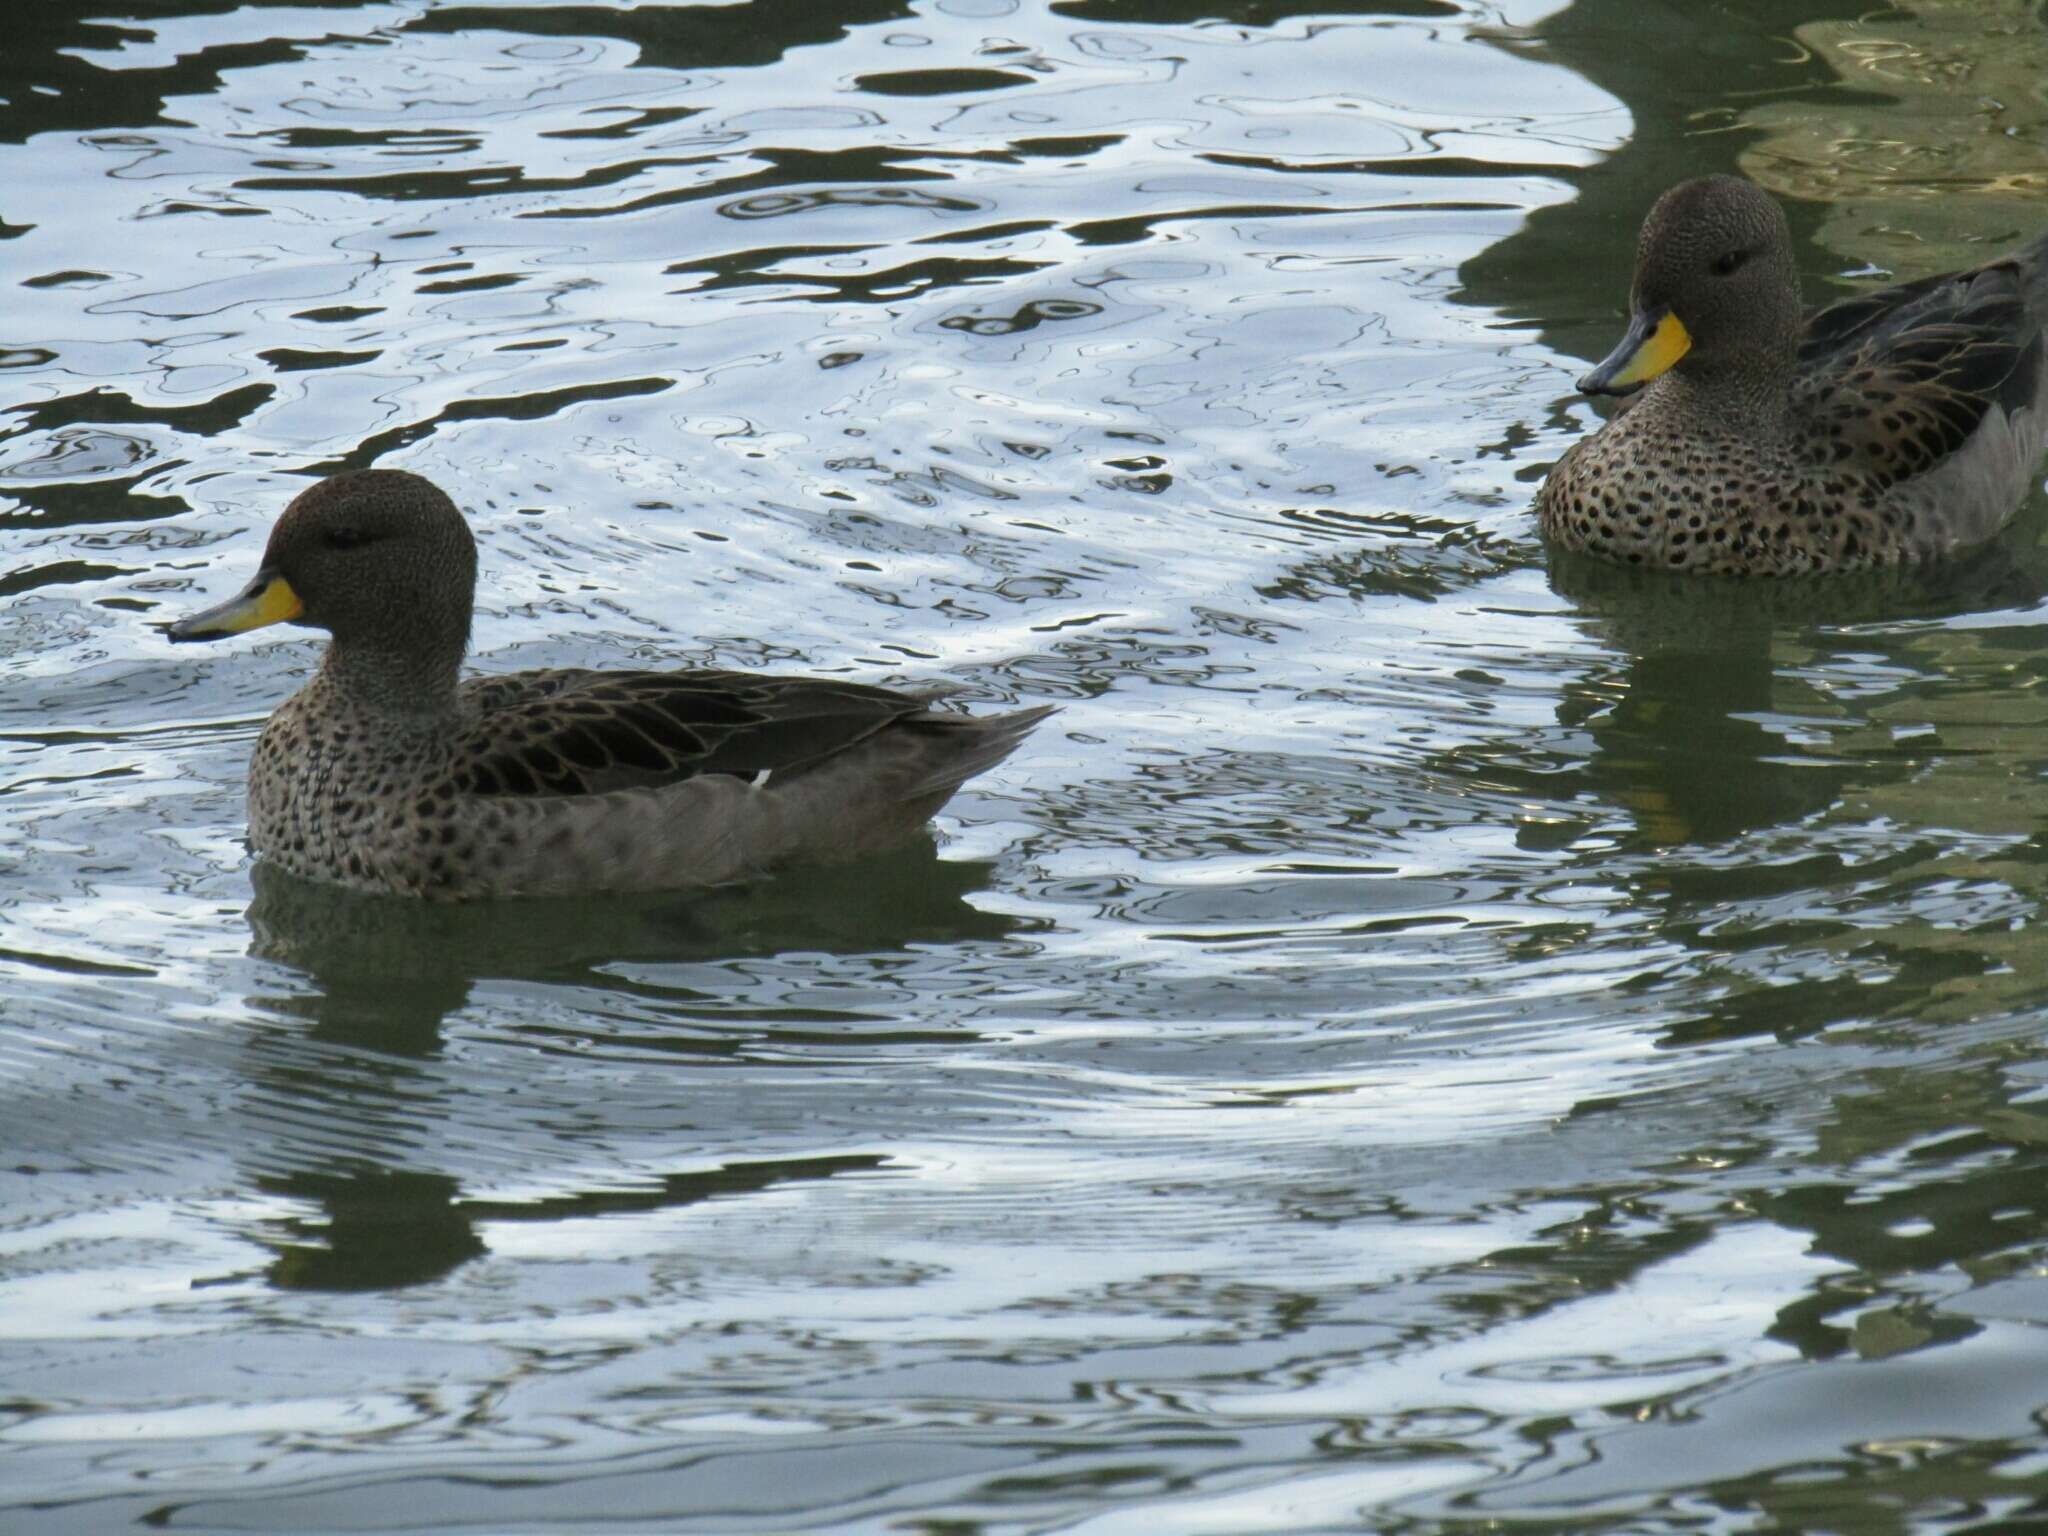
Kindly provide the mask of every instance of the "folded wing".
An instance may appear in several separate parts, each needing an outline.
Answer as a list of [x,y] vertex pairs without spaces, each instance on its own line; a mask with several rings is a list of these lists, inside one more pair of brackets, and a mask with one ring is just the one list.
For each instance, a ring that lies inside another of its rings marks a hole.
[[748,778],[801,774],[927,708],[927,699],[852,682],[717,671],[627,672],[560,670],[476,679],[465,689],[476,722],[454,758],[460,764],[455,788],[464,793],[487,795],[581,795],[672,784],[706,773]]

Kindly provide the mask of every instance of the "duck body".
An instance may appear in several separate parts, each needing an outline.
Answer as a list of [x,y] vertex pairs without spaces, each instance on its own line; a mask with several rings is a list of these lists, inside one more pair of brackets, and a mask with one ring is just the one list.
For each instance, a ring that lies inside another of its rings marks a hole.
[[240,597],[172,628],[172,639],[208,639],[279,620],[321,624],[335,635],[316,677],[272,715],[256,745],[248,779],[249,845],[291,874],[365,890],[448,900],[644,891],[730,883],[794,861],[850,858],[908,839],[970,778],[1005,758],[1050,709],[979,718],[935,708],[930,697],[838,680],[705,670],[633,671],[558,669],[459,679],[473,598],[475,555],[466,524],[447,498],[417,475],[375,470],[339,475],[304,491],[277,525],[258,577]]
[[1640,241],[1629,332],[1614,354],[1580,382],[1588,392],[1639,393],[1605,426],[1573,446],[1550,472],[1536,498],[1541,528],[1555,544],[1625,563],[1693,572],[1773,576],[1867,569],[1934,559],[1992,536],[2020,505],[2048,441],[2048,238],[1980,267],[1861,294],[1801,319],[1788,230],[1774,201],[1738,178],[1710,177],[1672,189],[1653,210]]
[[250,848],[294,874],[364,889],[444,899],[642,891],[728,883],[758,876],[788,862],[851,858],[907,840],[967,779],[1005,757],[1048,710],[1041,708],[984,720],[932,708],[926,698],[852,683],[718,671],[622,672],[556,670],[472,678],[457,687],[453,710],[417,717],[364,714],[331,680],[320,676],[273,714],[252,757],[248,797]]

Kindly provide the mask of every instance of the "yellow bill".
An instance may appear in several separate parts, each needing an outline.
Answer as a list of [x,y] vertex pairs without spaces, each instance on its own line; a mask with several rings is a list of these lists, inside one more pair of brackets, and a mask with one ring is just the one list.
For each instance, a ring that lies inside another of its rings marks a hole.
[[1692,339],[1684,324],[1667,308],[1636,315],[1621,342],[1608,357],[1578,381],[1579,390],[1588,394],[1627,394],[1657,378],[1677,363],[1691,347]]
[[227,601],[169,626],[165,632],[173,642],[217,639],[301,617],[304,610],[298,595],[281,574],[263,569],[241,593]]

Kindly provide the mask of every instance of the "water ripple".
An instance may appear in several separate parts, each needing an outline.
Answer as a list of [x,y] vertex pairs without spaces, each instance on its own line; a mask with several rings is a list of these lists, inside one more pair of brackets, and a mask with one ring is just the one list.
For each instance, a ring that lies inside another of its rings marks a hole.
[[[1846,23],[1575,5],[1170,0],[754,0],[738,5],[333,7],[22,21],[1,101],[0,342],[0,816],[0,1047],[5,1499],[44,1528],[695,1525],[728,1529],[1459,1529],[1482,1514],[1669,1531],[1725,1520],[1926,1521],[1936,1496],[2004,1515],[2034,1463],[2041,1199],[2041,499],[1996,547],[1932,576],[1734,592],[1544,559],[1526,510],[1534,481],[1592,418],[1567,381],[1611,331],[1640,205],[1678,174],[1741,167],[1784,189],[1815,280],[2008,242],[2023,212],[2036,17],[1949,25],[1924,6]],[[242,844],[244,763],[261,720],[314,663],[292,632],[193,657],[153,627],[240,587],[280,506],[315,474],[374,462],[431,474],[465,506],[481,547],[477,665],[760,665],[1063,707],[1018,756],[959,796],[931,840],[859,866],[698,896],[425,911],[250,870]],[[1822,155],[1804,140],[1842,112],[1890,125]]]

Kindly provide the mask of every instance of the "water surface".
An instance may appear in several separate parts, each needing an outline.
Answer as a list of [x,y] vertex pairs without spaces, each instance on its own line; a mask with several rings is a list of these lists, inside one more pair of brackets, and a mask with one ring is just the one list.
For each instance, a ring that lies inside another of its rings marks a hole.
[[[1785,197],[1814,299],[1994,252],[2039,226],[2048,28],[2024,5],[1376,4],[761,0],[733,5],[266,5],[24,9],[0,62],[0,677],[0,1182],[0,1523],[30,1529],[1016,1532],[1957,1530],[2048,1514],[2048,1053],[2041,1041],[2043,498],[1990,549],[1926,578],[1755,588],[1654,579],[1545,558],[1528,507],[1543,468],[1598,419],[1569,382],[1617,333],[1636,220],[1672,179],[1738,169]],[[297,632],[174,650],[154,626],[236,590],[288,496],[314,476],[374,462],[432,476],[468,509],[482,550],[475,665],[713,663],[956,687],[974,709],[1057,702],[1057,719],[947,809],[930,842],[864,865],[689,897],[428,910],[304,886],[246,861],[240,794],[253,735],[318,654]]]

